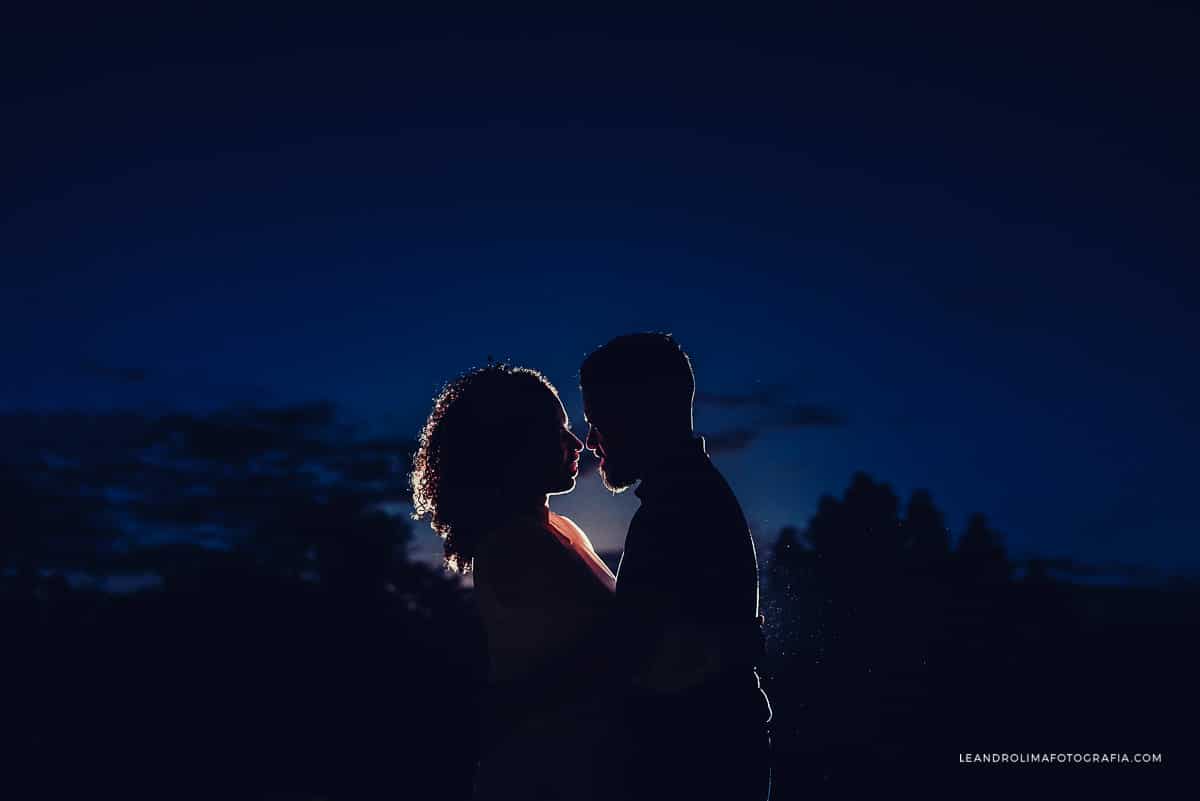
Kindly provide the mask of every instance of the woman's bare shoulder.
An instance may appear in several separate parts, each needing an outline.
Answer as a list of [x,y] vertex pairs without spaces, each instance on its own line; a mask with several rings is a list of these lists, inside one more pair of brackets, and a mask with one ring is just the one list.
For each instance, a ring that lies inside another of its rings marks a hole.
[[594,550],[591,542],[587,535],[580,526],[567,516],[551,512],[550,514],[551,524],[567,530],[571,538],[580,542],[589,549]]
[[584,535],[583,530],[570,518],[564,515],[551,511],[549,514],[551,521],[559,521],[563,524],[571,528],[575,532],[581,535]]
[[544,528],[533,521],[522,519],[508,521],[490,532],[483,538],[478,554],[485,562],[508,569],[515,567],[527,567],[532,559],[535,562],[553,552],[553,544]]

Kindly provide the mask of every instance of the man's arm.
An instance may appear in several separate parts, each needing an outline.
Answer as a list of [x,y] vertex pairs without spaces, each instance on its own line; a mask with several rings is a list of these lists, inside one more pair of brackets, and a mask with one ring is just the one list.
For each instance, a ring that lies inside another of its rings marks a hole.
[[625,672],[634,685],[648,692],[674,694],[697,686],[744,661],[748,642],[760,633],[754,621],[737,619],[728,608],[723,610],[722,589],[730,579],[728,565],[701,552],[707,543],[720,542],[707,527],[722,522],[703,519],[700,515],[642,508],[633,519],[628,540],[635,548],[623,561],[617,587],[620,632]]

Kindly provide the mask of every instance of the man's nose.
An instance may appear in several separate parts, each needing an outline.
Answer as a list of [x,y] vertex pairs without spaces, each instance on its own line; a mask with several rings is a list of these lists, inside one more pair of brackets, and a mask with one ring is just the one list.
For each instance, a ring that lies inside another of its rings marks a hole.
[[594,452],[598,449],[598,439],[594,427],[589,426],[588,434],[586,440],[586,447],[590,450]]

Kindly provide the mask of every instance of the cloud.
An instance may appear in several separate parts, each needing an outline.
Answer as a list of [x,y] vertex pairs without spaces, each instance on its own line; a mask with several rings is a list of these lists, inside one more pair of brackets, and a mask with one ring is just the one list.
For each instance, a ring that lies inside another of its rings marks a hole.
[[[390,435],[365,436],[352,425],[340,421],[333,404],[323,402],[285,406],[224,409],[210,414],[182,413],[156,415],[131,412],[0,413],[0,439],[7,444],[0,454],[0,500],[10,517],[25,522],[20,548],[50,564],[99,566],[99,552],[121,537],[165,534],[193,539],[201,532],[223,531],[230,537],[282,524],[279,520],[310,524],[303,518],[321,506],[366,508],[407,496],[406,472],[414,443],[405,437]],[[64,533],[56,539],[48,536],[47,520]],[[7,547],[0,540],[0,558]]]
[[846,425],[847,420],[844,414],[829,406],[814,404],[796,404],[782,412],[777,419],[776,425],[789,428],[806,427],[833,427]]
[[754,423],[759,428],[826,426],[840,426],[846,424],[847,418],[844,413],[828,405],[812,403],[798,403],[789,399],[790,390],[784,384],[771,384],[747,393],[720,393],[698,392],[695,399],[698,404],[726,410],[757,409],[766,412]]
[[761,432],[756,431],[746,428],[736,428],[718,432],[704,437],[706,448],[709,453],[732,452],[740,451],[745,449],[760,436]]
[[724,410],[757,410],[757,420],[705,436],[709,452],[734,452],[743,450],[772,430],[818,427],[839,427],[847,424],[847,414],[829,405],[810,403],[798,403],[789,399],[790,390],[784,384],[771,384],[747,393],[720,393],[698,392],[696,398],[698,404]]
[[752,392],[743,394],[733,393],[720,393],[696,392],[696,402],[718,408],[729,409],[738,409],[750,407],[773,408],[784,402],[787,389],[783,384],[772,384]]

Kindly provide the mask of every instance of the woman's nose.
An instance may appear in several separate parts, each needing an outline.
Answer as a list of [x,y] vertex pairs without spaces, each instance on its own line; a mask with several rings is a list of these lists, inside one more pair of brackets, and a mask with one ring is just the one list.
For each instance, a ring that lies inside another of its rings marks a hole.
[[584,447],[583,442],[572,432],[568,431],[568,435],[571,443],[571,449],[577,452],[577,453],[582,451]]
[[598,438],[595,429],[589,425],[589,428],[586,440],[586,447],[594,452],[598,446]]

